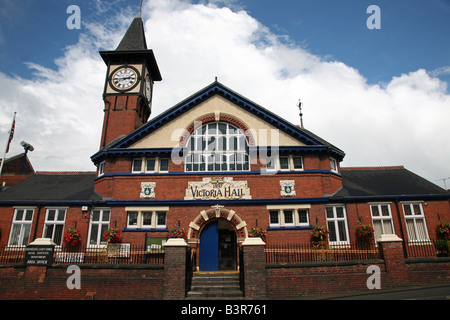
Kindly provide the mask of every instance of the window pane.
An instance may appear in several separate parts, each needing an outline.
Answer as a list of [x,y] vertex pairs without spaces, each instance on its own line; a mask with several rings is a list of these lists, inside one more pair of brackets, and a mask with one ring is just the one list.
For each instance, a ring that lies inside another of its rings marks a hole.
[[270,211],[270,224],[279,224],[279,222],[278,211]]
[[160,171],[168,171],[169,167],[169,160],[167,159],[160,159]]
[[104,243],[103,244],[107,242],[105,241],[102,240],[103,236],[103,235],[108,228],[109,227],[108,224],[101,224],[100,237],[100,243]]
[[383,233],[382,225],[382,221],[380,220],[374,220],[373,222],[373,226],[375,234],[375,239],[378,239]]
[[138,212],[129,212],[128,215],[128,226],[137,226],[138,214]]
[[151,226],[152,212],[144,212],[142,213],[143,217],[143,225],[147,226]]
[[336,207],[336,214],[337,218],[344,218],[344,211],[343,207]]
[[110,215],[110,211],[109,210],[105,210],[104,212],[103,210],[103,216],[102,221],[109,221],[110,217],[109,219]]
[[25,222],[26,221],[32,221],[33,211],[34,210],[26,210]]
[[92,217],[92,221],[99,221],[100,211],[96,210],[94,212],[93,210]]
[[166,213],[164,212],[158,212],[157,215],[157,225],[160,226],[165,226],[166,224]]
[[425,226],[424,220],[422,219],[415,219],[416,222],[417,234],[418,232],[417,236],[419,240],[426,240],[428,239],[427,232]]
[[31,230],[31,224],[25,224],[22,229],[23,233],[22,235],[23,237],[22,245],[27,245],[29,241],[29,238]]
[[334,218],[333,208],[332,207],[328,207],[327,206],[326,211],[327,218]]
[[287,211],[284,211],[285,224],[292,224],[294,223],[293,218],[293,211],[289,210],[285,210]]
[[226,133],[227,125],[222,123],[219,123],[219,132],[221,135],[225,135]]
[[308,211],[306,210],[300,210],[298,211],[299,217],[299,223],[308,223]]
[[66,210],[60,209],[58,211],[57,221],[63,221],[65,220],[65,216]]
[[47,217],[47,221],[53,221],[55,220],[55,216],[56,210],[51,209],[53,210],[48,210]]
[[410,205],[403,205],[405,215],[412,215],[411,209]]
[[327,222],[327,226],[329,230],[329,239],[331,242],[335,242],[337,240],[335,224],[333,223],[335,222],[329,221]]
[[151,158],[146,160],[146,171],[152,172],[155,171],[155,159],[153,158]]
[[136,159],[134,160],[133,161],[133,171],[136,172],[140,172],[142,167],[142,159]]
[[342,241],[347,241],[347,237],[346,226],[345,221],[338,221],[339,235],[339,240]]
[[417,240],[417,239],[414,227],[414,223],[412,219],[408,219],[406,220],[407,232],[409,240]]
[[267,158],[266,161],[266,168],[269,169],[275,169],[275,159],[273,158]]
[[97,244],[98,232],[98,228],[99,228],[98,224],[92,224],[91,227],[90,241],[88,242],[92,245],[96,245]]
[[384,234],[394,234],[392,223],[391,219],[386,219],[388,220],[383,220]]
[[414,210],[414,214],[417,215],[421,215],[420,205],[418,204],[414,204],[416,205],[413,205]]
[[293,157],[294,167],[294,169],[303,169],[302,158],[303,157]]
[[47,224],[45,225],[44,238],[52,238],[53,233],[53,229],[54,225],[52,224]]
[[16,224],[14,225],[13,225],[11,233],[10,242],[9,244],[12,245],[19,245],[19,240],[21,228],[21,226],[20,224]]
[[59,224],[55,226],[55,228],[53,240],[54,243],[59,246],[62,242],[62,240],[64,225],[60,224]]
[[377,205],[373,206],[371,206],[372,210],[372,215],[373,217],[377,217],[380,216],[379,210]]
[[382,205],[381,207],[382,215],[385,216],[390,216],[389,211],[389,207],[386,205]]
[[280,169],[285,170],[289,169],[289,158],[287,157],[280,157]]
[[22,221],[23,217],[24,210],[17,210],[16,212],[15,221]]

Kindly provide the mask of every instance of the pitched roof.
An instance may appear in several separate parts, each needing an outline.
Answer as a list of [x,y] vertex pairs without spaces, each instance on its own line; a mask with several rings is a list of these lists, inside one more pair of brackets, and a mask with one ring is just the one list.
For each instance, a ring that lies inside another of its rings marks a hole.
[[349,168],[341,168],[343,187],[331,198],[359,198],[382,197],[441,196],[450,198],[450,193],[436,185],[410,171],[401,166],[394,167],[371,167]]
[[127,31],[125,35],[118,46],[116,50],[119,51],[128,51],[143,50],[147,50],[147,46],[143,22],[139,13],[134,19]]
[[230,89],[219,82],[216,81],[177,104],[150,121],[148,123],[132,132],[116,142],[101,150],[91,157],[92,161],[97,162],[109,152],[120,150],[124,151],[133,144],[188,111],[215,95],[218,95],[258,117],[266,122],[305,144],[309,150],[325,150],[331,153],[342,161],[345,155],[343,151],[304,128],[300,128],[250,100]]
[[133,63],[135,62],[140,63],[145,61],[150,72],[153,81],[161,81],[162,79],[153,51],[147,48],[147,44],[143,22],[140,13],[139,13],[132,22],[124,36],[116,49],[111,51],[100,51],[100,54],[106,65],[114,63]]
[[59,173],[53,174],[46,173],[42,174],[35,174],[0,193],[0,202],[17,201],[37,202],[42,201],[65,201],[69,202],[74,201],[90,201],[101,200],[101,196],[94,191],[94,180],[96,177],[96,173],[84,173],[80,174],[76,173]]

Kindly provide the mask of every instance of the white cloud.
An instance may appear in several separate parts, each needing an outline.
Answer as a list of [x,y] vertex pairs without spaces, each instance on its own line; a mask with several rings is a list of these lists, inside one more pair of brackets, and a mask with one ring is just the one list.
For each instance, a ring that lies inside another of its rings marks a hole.
[[[450,135],[450,97],[446,92],[445,84],[432,73],[425,70],[413,70],[407,74],[403,74],[382,85],[371,85],[353,68],[343,63],[316,56],[299,46],[293,44],[284,36],[277,36],[243,10],[220,7],[220,0],[210,5],[204,3],[195,5],[183,0],[157,0],[145,3],[143,14],[148,44],[154,51],[164,80],[156,84],[152,118],[212,82],[217,75],[220,82],[266,108],[295,123],[299,123],[297,100],[302,99],[305,127],[347,152],[343,165],[349,166],[390,165],[404,164],[407,168],[433,181],[450,175],[448,139]],[[5,138],[13,111],[18,111],[17,134],[13,151],[20,152],[19,142],[21,138],[35,145],[36,151],[30,156],[37,170],[93,170],[89,157],[98,150],[103,112],[102,93],[106,68],[98,55],[98,49],[114,50],[133,17],[127,13],[119,15],[114,25],[93,23],[85,24],[90,32],[82,35],[76,45],[67,48],[65,55],[57,60],[58,69],[54,71],[29,63],[38,76],[32,80],[12,78],[0,73],[0,115],[1,133]]]

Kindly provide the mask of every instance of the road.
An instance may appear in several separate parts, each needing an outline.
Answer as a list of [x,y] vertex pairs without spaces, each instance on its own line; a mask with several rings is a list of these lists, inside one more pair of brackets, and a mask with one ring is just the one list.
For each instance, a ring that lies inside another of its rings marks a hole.
[[356,293],[338,295],[317,297],[310,297],[306,299],[325,300],[450,300],[450,284],[441,284],[443,285],[425,286],[420,286],[379,290],[373,290]]

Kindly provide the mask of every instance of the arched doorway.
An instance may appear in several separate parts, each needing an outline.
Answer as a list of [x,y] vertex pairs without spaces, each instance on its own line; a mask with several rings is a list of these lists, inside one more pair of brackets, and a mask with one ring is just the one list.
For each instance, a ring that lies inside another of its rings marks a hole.
[[242,242],[248,237],[247,224],[232,210],[225,209],[222,205],[211,206],[211,209],[201,211],[199,215],[189,224],[188,241],[192,247],[196,248],[197,256],[198,259],[197,264],[199,271],[237,270],[238,244]]
[[236,270],[237,262],[237,239],[235,230],[230,223],[222,219],[214,220],[205,225],[201,231],[199,245],[199,271],[213,271]]

